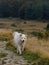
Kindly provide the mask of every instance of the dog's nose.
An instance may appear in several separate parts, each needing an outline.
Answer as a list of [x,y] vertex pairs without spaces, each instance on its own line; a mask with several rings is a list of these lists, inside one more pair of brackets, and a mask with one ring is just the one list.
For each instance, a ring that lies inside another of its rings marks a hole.
[[24,41],[25,40],[21,41],[24,42]]

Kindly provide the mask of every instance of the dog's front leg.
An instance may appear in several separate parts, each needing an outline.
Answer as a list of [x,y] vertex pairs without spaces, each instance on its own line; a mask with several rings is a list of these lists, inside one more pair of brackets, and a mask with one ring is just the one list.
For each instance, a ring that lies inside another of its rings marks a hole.
[[22,47],[18,46],[18,50],[20,55],[22,54],[21,48]]
[[23,44],[22,47],[22,53],[24,50],[25,44]]

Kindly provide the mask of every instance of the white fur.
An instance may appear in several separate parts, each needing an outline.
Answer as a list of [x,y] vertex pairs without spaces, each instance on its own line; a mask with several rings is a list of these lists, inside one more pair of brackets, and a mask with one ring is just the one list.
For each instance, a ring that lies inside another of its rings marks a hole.
[[16,32],[13,33],[14,39],[14,44],[16,48],[17,46],[17,53],[22,54],[22,51],[24,51],[24,48],[27,40],[27,36],[24,34]]

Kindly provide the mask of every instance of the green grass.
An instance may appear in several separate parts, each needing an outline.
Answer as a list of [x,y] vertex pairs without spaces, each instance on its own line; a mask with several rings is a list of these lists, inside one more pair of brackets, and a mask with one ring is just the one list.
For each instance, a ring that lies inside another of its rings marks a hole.
[[[46,58],[40,57],[41,56],[37,53],[33,53],[26,51],[25,50],[22,56],[27,60],[28,60],[28,64],[29,63],[32,65],[49,65],[49,58],[47,56]],[[34,64],[31,64],[32,63]]]
[[14,23],[10,25],[13,27],[17,27],[18,26]]
[[29,33],[31,34],[30,35],[37,37],[39,39],[46,39],[44,40],[49,39],[49,31],[42,32],[38,32],[34,31]]
[[13,51],[15,54],[17,49],[12,45],[11,44],[9,41],[6,45],[6,49],[9,50]]
[[6,57],[7,54],[5,53],[0,53],[0,58],[5,57]]
[[29,63],[39,59],[41,57],[36,53],[32,53],[28,51],[24,51],[22,56],[27,60],[28,60]]
[[41,58],[41,60],[36,64],[41,65],[49,65],[49,58]]
[[0,36],[0,40],[3,41],[8,41],[8,38],[3,36],[1,38]]
[[35,36],[39,35],[38,34],[38,32],[34,31],[29,33],[32,35]]

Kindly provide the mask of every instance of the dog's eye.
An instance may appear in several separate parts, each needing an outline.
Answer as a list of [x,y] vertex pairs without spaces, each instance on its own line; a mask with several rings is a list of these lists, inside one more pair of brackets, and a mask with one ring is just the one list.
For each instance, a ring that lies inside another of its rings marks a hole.
[[24,37],[24,39],[25,39],[25,38]]

